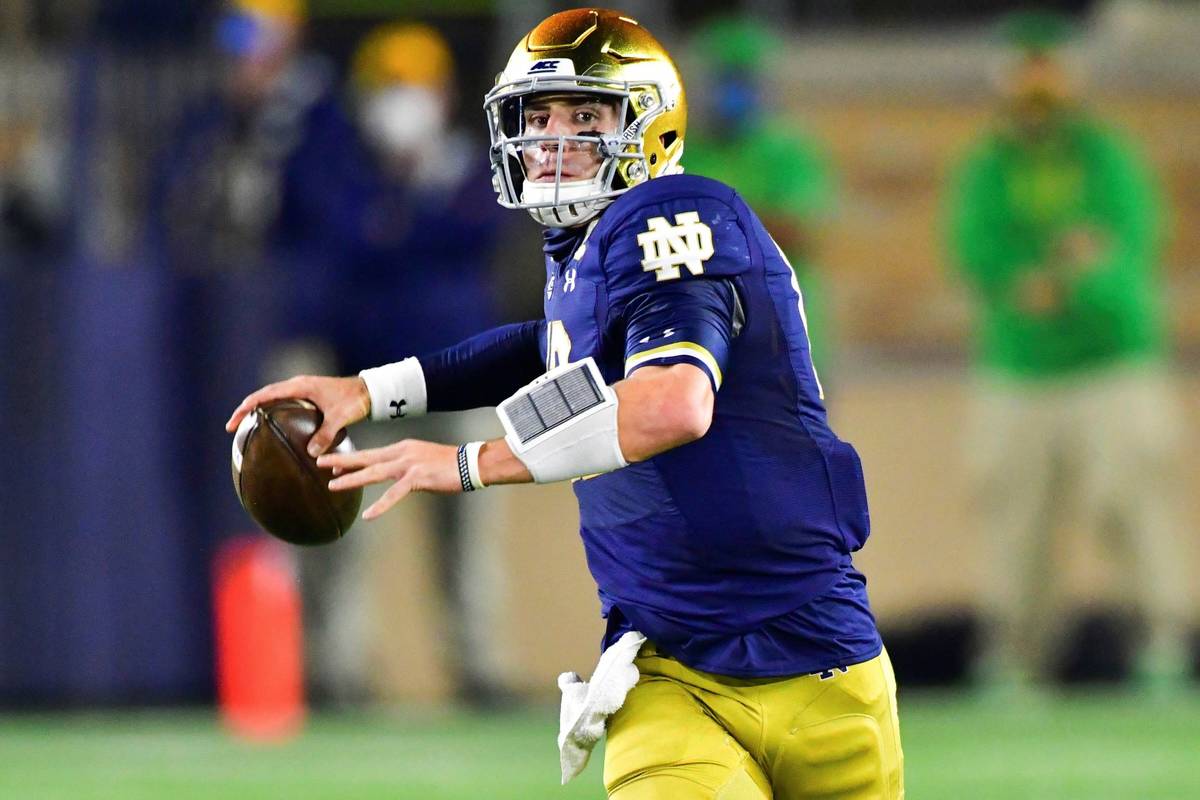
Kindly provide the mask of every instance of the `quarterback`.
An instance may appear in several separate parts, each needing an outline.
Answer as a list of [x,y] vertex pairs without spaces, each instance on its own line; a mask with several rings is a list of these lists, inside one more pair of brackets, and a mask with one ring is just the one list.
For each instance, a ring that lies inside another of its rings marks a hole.
[[564,782],[582,769],[591,746],[606,733],[604,780],[609,797],[620,799],[901,798],[903,774],[893,675],[851,554],[865,543],[870,525],[862,469],[855,450],[830,431],[810,353],[802,296],[786,258],[733,188],[685,172],[686,102],[681,80],[669,55],[639,23],[612,10],[580,9],[552,15],[521,40],[485,101],[494,183],[502,206],[526,210],[545,227],[545,319],[495,328],[448,348],[339,378],[300,376],[253,392],[234,410],[229,429],[259,403],[286,397],[308,397],[326,416],[310,443],[311,453],[324,453],[338,429],[357,421],[495,406],[507,436],[455,446],[406,439],[383,448],[319,457],[337,472],[332,489],[391,483],[363,516],[377,517],[412,492],[456,493],[510,483],[574,480],[586,555],[607,623],[602,656],[590,683],[564,674],[561,745]]

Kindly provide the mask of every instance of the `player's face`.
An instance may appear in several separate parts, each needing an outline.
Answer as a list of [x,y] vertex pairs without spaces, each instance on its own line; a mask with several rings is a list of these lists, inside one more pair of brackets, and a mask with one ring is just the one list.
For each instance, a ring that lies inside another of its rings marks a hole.
[[[608,134],[617,132],[618,115],[615,105],[584,95],[533,98],[527,103],[523,111],[523,136],[571,136]],[[596,175],[603,161],[597,142],[566,141],[563,146],[561,176],[562,181],[573,181],[590,179]],[[557,141],[530,143],[523,148],[522,155],[528,180],[536,182],[554,182],[558,166],[560,145]]]
[[1072,94],[1069,76],[1063,64],[1055,59],[1045,55],[1027,57],[1018,64],[1009,77],[1006,92],[1010,111],[1020,130],[1027,135],[1035,138],[1049,130],[1057,117],[1057,113],[1069,103]]
[[265,22],[243,21],[238,24],[236,15],[224,26],[231,26],[228,34],[219,32],[219,36],[235,36],[237,40],[221,46],[225,48],[224,71],[224,87],[228,97],[237,106],[251,108],[258,106],[268,97],[295,58],[299,48],[299,30],[295,25],[281,21]]

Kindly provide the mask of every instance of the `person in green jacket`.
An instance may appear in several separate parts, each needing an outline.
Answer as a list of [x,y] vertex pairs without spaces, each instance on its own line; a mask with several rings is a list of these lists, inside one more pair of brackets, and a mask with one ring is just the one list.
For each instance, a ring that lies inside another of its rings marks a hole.
[[1026,15],[1010,19],[1009,30],[1020,55],[1002,85],[1002,112],[956,170],[948,205],[950,247],[977,308],[976,359],[980,390],[968,443],[989,557],[984,595],[991,627],[979,666],[981,680],[1019,686],[1040,678],[1051,664],[1058,626],[1053,594],[1063,569],[1055,564],[1055,529],[1064,510],[1083,511],[1089,532],[1100,533],[1124,558],[1117,572],[1148,622],[1149,634],[1135,664],[1136,675],[1156,687],[1178,683],[1187,671],[1187,581],[1178,552],[1173,446],[1178,424],[1165,367],[1165,321],[1158,268],[1163,229],[1163,204],[1150,171],[1127,139],[1088,113],[1077,101],[1070,74],[1057,52],[1068,30],[1059,17]]
[[713,19],[696,32],[694,50],[704,54],[703,67],[707,69],[708,88],[700,102],[693,100],[693,107],[700,111],[700,124],[690,131],[682,162],[687,173],[715,178],[736,188],[757,213],[794,268],[803,299],[814,365],[821,378],[827,377],[832,337],[828,328],[826,287],[821,275],[814,265],[822,224],[830,216],[835,200],[834,179],[828,157],[817,140],[798,129],[793,121],[768,114],[767,72],[778,43],[765,27],[748,16],[729,16]]

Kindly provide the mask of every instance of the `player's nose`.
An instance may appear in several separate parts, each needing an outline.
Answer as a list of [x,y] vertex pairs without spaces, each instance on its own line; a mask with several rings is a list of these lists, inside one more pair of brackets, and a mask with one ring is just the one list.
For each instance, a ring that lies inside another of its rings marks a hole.
[[551,113],[547,122],[546,129],[546,134],[551,136],[570,135],[574,132],[571,123],[571,118],[569,114],[565,113]]

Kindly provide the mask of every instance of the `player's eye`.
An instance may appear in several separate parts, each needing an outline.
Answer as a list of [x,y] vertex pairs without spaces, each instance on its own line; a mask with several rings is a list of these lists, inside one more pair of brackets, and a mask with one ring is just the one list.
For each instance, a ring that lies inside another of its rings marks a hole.
[[598,119],[598,115],[594,112],[590,110],[581,110],[576,113],[576,121],[580,123],[587,124],[594,122]]
[[527,127],[536,128],[545,128],[548,123],[549,116],[546,114],[534,114],[527,116],[526,121]]

